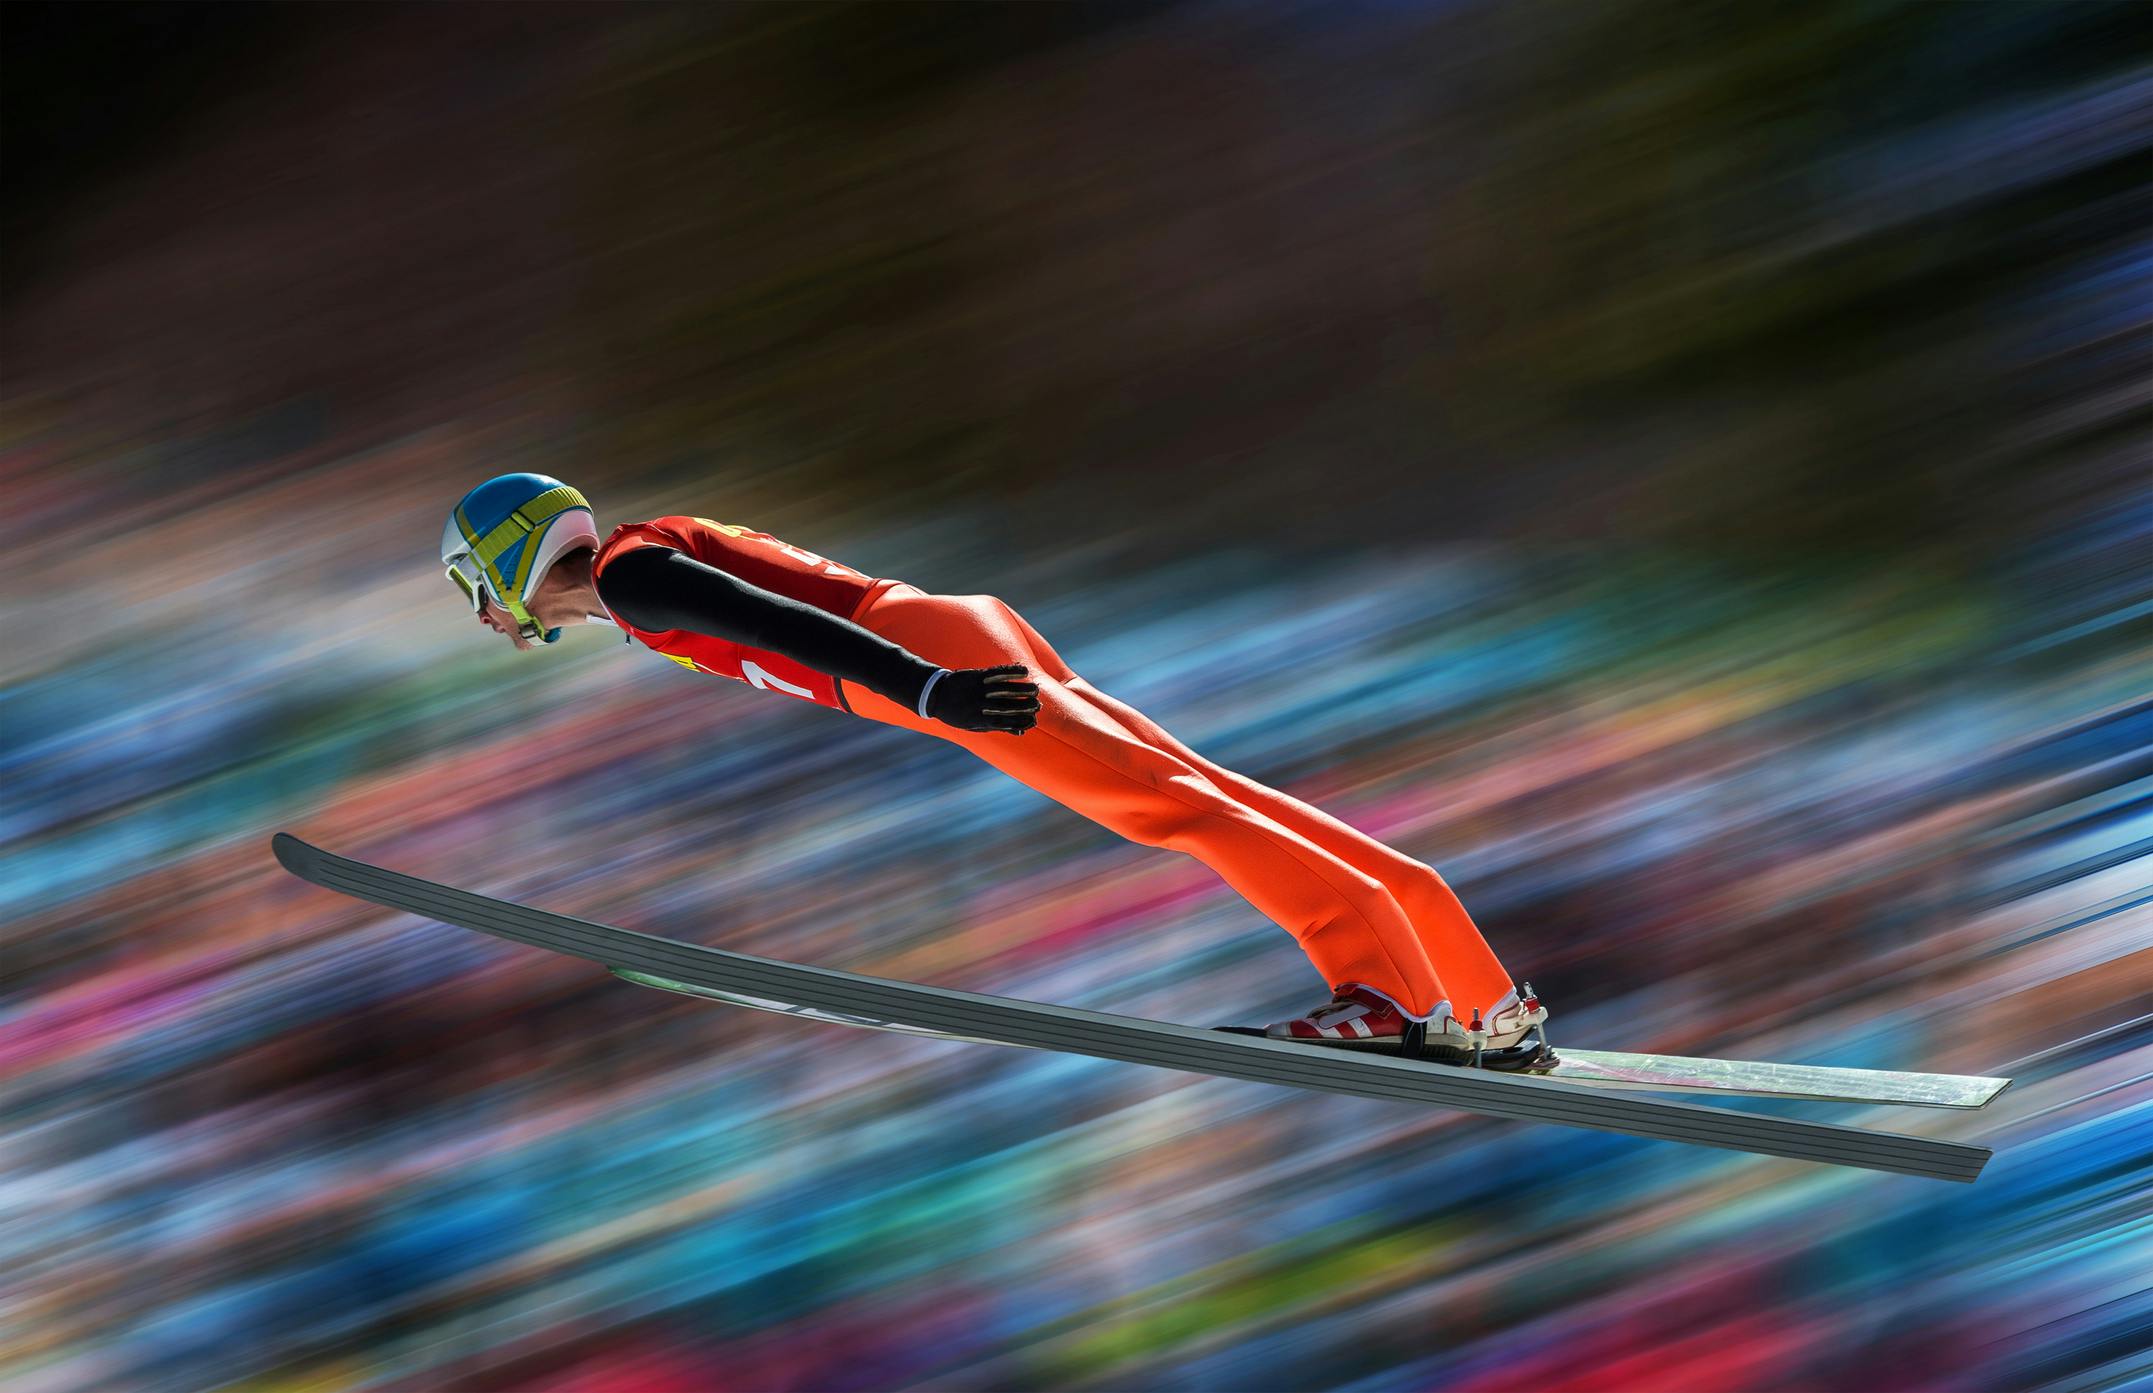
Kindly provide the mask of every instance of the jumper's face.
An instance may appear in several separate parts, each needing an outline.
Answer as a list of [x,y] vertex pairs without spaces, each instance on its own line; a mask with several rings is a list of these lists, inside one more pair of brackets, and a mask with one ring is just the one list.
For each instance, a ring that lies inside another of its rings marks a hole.
[[482,591],[482,605],[477,617],[482,624],[506,636],[518,650],[528,650],[535,645],[522,637],[520,626],[512,615],[498,605],[489,591]]

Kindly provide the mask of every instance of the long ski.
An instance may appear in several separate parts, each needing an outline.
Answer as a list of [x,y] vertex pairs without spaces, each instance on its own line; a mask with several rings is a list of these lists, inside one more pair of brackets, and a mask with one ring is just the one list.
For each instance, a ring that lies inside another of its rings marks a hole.
[[1440,1070],[1402,1059],[1318,1051],[1310,1047],[1175,1024],[894,981],[695,945],[502,901],[341,857],[279,832],[272,840],[273,853],[289,871],[319,886],[384,906],[683,986],[728,991],[796,1008],[995,1043],[1056,1049],[1108,1059],[1356,1096],[1418,1102],[1489,1116],[1567,1125],[1794,1159],[1966,1182],[1976,1179],[1992,1152],[1980,1145],[1776,1116],[1731,1112],[1682,1101],[1600,1090],[1554,1079],[1461,1068]]

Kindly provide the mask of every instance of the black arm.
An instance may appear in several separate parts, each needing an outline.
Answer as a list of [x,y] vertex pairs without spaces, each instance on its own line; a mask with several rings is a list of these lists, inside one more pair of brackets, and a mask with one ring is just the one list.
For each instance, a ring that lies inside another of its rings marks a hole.
[[706,634],[791,658],[819,671],[854,682],[908,709],[915,709],[927,681],[939,668],[847,619],[752,584],[670,548],[646,545],[623,552],[608,563],[597,583],[600,598],[613,613],[638,628],[653,632],[679,629]]

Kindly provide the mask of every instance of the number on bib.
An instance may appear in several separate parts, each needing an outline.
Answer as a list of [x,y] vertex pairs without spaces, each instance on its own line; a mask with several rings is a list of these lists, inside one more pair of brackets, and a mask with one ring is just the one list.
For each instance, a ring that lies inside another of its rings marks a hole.
[[752,660],[743,660],[742,665],[743,677],[758,689],[768,690],[774,688],[804,699],[813,699],[813,694],[806,688],[785,681],[768,672]]

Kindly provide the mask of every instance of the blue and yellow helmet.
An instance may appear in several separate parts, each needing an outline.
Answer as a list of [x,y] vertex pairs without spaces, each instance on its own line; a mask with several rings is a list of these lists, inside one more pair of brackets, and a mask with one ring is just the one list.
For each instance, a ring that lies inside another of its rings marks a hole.
[[541,630],[525,606],[557,558],[577,546],[597,547],[599,539],[592,510],[580,492],[549,476],[533,473],[513,473],[492,478],[466,494],[453,510],[442,537],[442,559],[448,574],[477,613],[488,595],[518,622],[525,640],[552,644],[560,637],[561,629]]

